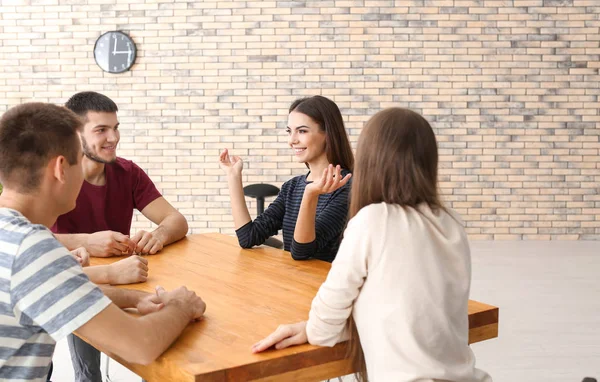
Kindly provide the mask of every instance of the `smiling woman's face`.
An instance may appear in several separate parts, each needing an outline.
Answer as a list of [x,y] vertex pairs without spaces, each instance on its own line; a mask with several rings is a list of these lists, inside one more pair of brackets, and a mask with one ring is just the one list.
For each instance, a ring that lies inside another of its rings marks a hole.
[[297,161],[301,163],[308,163],[313,162],[326,154],[325,150],[326,140],[325,132],[320,128],[318,124],[307,115],[292,110],[288,117],[287,131],[288,133],[288,143],[293,150]]

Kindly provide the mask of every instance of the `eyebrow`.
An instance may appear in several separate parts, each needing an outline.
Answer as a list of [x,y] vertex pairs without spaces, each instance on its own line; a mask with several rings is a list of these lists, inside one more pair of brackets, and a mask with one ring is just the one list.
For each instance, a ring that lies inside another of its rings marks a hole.
[[[304,125],[300,125],[300,126],[295,127],[295,130],[297,130],[301,128],[309,128],[309,129],[312,127]],[[286,128],[288,129],[292,129],[291,127],[287,126]]]
[[111,126],[102,124],[94,126],[92,129],[103,128],[115,128],[119,126],[120,124],[121,123],[117,123],[115,126]]

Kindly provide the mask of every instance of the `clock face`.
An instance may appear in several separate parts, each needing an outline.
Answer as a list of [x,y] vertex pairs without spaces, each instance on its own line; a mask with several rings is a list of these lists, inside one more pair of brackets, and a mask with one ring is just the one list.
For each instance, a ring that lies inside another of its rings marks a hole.
[[134,63],[136,56],[136,48],[132,39],[124,33],[117,31],[103,33],[97,40],[94,49],[94,57],[97,64],[105,71],[111,73],[121,73],[129,70]]

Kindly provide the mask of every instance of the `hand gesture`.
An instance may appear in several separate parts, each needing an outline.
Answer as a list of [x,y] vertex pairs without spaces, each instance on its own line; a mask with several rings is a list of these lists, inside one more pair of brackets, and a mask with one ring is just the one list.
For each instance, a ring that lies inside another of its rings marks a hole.
[[156,231],[151,232],[147,232],[143,230],[139,230],[130,240],[135,244],[134,253],[146,255],[154,255],[163,248],[164,241]]
[[168,292],[160,286],[156,286],[156,291],[158,296],[164,305],[174,304],[179,308],[187,313],[190,317],[190,321],[200,319],[203,315],[206,309],[206,305],[201,298],[197,296],[195,292],[189,290],[183,286]]
[[241,176],[243,168],[243,163],[242,159],[238,156],[230,156],[227,148],[220,155],[219,160],[220,158],[220,167],[225,171],[228,176],[233,175]]
[[70,251],[73,257],[77,260],[79,264],[83,267],[89,266],[90,257],[88,252],[87,251],[84,247],[80,247],[76,249],[71,251]]
[[94,257],[106,257],[126,255],[130,255],[135,247],[135,245],[129,237],[118,232],[110,231],[101,231],[89,235],[85,246],[90,255]]
[[275,345],[275,349],[283,349],[290,346],[303,344],[308,342],[306,331],[306,322],[304,321],[295,324],[281,325],[277,328],[277,330],[262,340],[252,346],[252,352],[255,353],[261,352]]
[[148,263],[147,259],[134,255],[113,263],[109,265],[109,276],[108,278],[111,285],[119,285],[146,282],[148,275]]
[[307,185],[304,192],[309,192],[315,195],[326,194],[331,193],[335,191],[343,186],[348,183],[349,179],[351,178],[351,174],[347,174],[343,179],[341,173],[341,168],[338,164],[334,169],[333,165],[329,164],[327,168],[323,172],[319,179]]

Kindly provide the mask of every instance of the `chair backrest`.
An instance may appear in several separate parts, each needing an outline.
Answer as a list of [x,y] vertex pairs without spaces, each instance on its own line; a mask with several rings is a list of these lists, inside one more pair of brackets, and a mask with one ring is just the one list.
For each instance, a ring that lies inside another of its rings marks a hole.
[[255,184],[249,185],[243,188],[244,194],[249,197],[256,198],[257,202],[257,214],[260,214],[264,212],[264,204],[265,198],[278,195],[280,191],[278,187],[268,184]]

